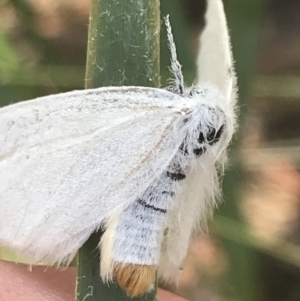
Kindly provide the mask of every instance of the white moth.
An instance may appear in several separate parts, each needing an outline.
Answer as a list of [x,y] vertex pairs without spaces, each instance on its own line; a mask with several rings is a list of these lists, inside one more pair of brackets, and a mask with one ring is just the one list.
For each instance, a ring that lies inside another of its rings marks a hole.
[[[202,35],[199,59],[200,79],[205,80],[192,88],[185,88],[168,19],[166,21],[172,57],[171,68],[175,78],[174,86],[164,89],[141,87],[109,87],[52,95],[4,107],[0,111],[0,245],[19,251],[35,262],[43,260],[50,264],[70,261],[92,232],[102,227],[105,231],[101,241],[101,276],[107,280],[113,279],[116,265],[150,266],[158,268],[159,275],[165,279],[175,278],[185,257],[192,232],[214,206],[219,195],[218,172],[226,160],[226,149],[233,135],[235,126],[235,78],[225,17],[221,0],[208,0],[207,25]],[[128,293],[135,296],[146,291],[142,290]]]

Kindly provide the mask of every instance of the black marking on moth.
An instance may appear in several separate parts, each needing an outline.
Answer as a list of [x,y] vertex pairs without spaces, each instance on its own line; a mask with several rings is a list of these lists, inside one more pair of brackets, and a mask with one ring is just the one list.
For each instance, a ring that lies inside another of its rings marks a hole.
[[186,175],[185,174],[180,172],[176,173],[167,171],[166,174],[166,176],[170,178],[170,179],[174,181],[178,181],[182,180],[186,178]]
[[216,133],[216,129],[212,128],[210,131],[207,136],[207,141],[209,145],[212,145],[218,142],[220,139],[224,129],[224,125],[223,124],[217,132]]
[[185,144],[184,142],[180,145],[179,150],[185,154],[183,155],[188,155],[189,154]]
[[[224,130],[224,126],[223,124],[217,132],[215,128],[210,128],[210,129],[206,138],[206,140],[203,133],[201,131],[198,138],[198,142],[201,144],[207,143],[211,146],[218,142],[219,141]],[[193,150],[193,153],[198,157],[205,153],[207,150],[207,149],[204,145],[203,147],[197,148]],[[186,153],[186,150],[185,151]]]
[[206,150],[206,147],[199,147],[201,148],[197,148],[193,150],[193,152],[196,156],[197,157],[201,156],[202,154],[206,152],[207,148]]
[[145,200],[139,199],[138,198],[137,203],[148,209],[154,210],[155,211],[160,212],[165,214],[168,211],[165,209],[159,208],[154,206],[147,203],[146,202]]
[[169,192],[171,191],[162,191],[162,194],[167,194],[172,197],[174,197],[175,193],[174,191]]
[[[166,170],[162,175],[160,179],[153,184],[146,190],[145,194],[136,200],[137,203],[142,206],[146,209],[149,209],[163,214],[167,213],[167,211],[169,200],[173,198],[177,193],[176,189],[177,185],[175,182],[179,182],[185,179],[187,175],[189,168],[186,170],[182,168],[176,155],[174,159],[170,164]],[[213,145],[219,141],[224,130],[224,124],[218,130],[212,127],[208,128],[206,136],[201,130],[197,139],[197,141],[200,145],[200,146],[192,150],[192,156],[200,157],[203,154],[208,150],[208,147]],[[186,157],[190,156],[185,139],[181,144],[178,151],[181,152],[177,155],[180,157],[184,156]],[[169,186],[165,191],[161,189],[162,182],[166,181],[166,177],[168,180],[167,182]],[[164,208],[157,207],[158,204],[162,204]],[[188,118],[184,119],[184,123],[188,123]],[[158,197],[157,193],[161,194],[160,195],[158,200],[157,197]]]
[[[216,129],[212,128],[210,129],[206,139],[205,138],[203,132],[200,132],[198,139],[198,141],[200,144],[204,144],[206,143],[211,146],[218,142],[220,139],[224,129],[224,125],[223,124],[217,132],[216,133]],[[208,149],[204,146],[192,150],[195,156],[198,157],[205,153],[207,150]],[[189,154],[185,144],[184,142],[180,145],[179,150],[185,154],[183,155],[187,155]]]

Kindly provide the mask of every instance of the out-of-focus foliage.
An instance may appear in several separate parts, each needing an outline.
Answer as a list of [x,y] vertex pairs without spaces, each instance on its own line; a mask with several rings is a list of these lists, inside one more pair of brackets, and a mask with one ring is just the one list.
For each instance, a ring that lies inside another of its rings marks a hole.
[[2,82],[5,83],[11,81],[16,73],[19,69],[19,65],[16,53],[7,40],[6,36],[1,32],[0,33],[0,77]]

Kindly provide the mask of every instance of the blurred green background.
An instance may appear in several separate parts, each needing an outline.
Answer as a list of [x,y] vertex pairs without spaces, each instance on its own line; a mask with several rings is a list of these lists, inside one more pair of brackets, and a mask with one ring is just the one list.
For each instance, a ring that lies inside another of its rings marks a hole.
[[[232,39],[240,92],[240,129],[231,150],[231,164],[224,181],[224,201],[215,214],[208,227],[208,235],[194,236],[179,287],[166,286],[193,301],[203,300],[210,301],[226,300],[253,301],[300,301],[300,175],[299,171],[300,153],[300,2],[296,0],[224,0]],[[44,95],[77,89],[83,89],[84,83],[89,10],[90,0],[0,0],[0,106]],[[187,83],[192,84],[196,76],[195,60],[198,48],[198,39],[204,24],[205,0],[161,0],[161,16],[169,13],[180,60]],[[162,28],[161,43],[161,65],[162,85],[167,84],[169,59],[164,28]]]

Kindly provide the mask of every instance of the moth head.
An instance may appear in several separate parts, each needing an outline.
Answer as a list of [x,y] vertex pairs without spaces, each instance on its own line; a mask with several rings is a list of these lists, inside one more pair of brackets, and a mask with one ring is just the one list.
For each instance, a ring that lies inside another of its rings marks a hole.
[[226,109],[226,105],[228,102],[226,98],[228,97],[220,90],[218,86],[211,82],[203,82],[189,88],[186,95],[190,99],[197,105],[202,104],[207,104],[211,107],[216,107],[221,108],[224,112]]
[[191,98],[200,97],[205,97],[207,93],[207,89],[205,88],[203,88],[196,86],[192,87],[191,87],[188,93]]

